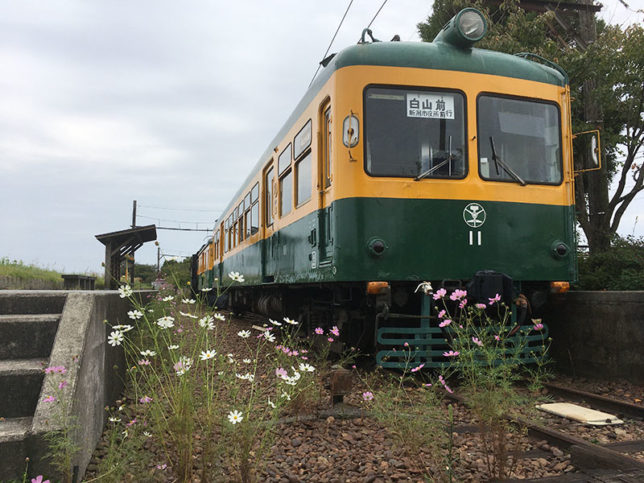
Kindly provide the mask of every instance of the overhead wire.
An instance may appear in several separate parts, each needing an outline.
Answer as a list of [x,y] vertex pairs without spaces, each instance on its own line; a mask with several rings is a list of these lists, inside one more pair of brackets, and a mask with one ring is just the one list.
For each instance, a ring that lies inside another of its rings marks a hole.
[[[350,0],[350,1],[334,34],[327,48],[327,49],[322,58],[323,61],[326,57],[345,19],[352,4],[354,0]],[[313,77],[310,82],[309,87],[311,86],[320,69],[322,64],[319,63]]]
[[369,29],[381,11],[384,7],[388,0],[384,0],[382,4],[366,28]]

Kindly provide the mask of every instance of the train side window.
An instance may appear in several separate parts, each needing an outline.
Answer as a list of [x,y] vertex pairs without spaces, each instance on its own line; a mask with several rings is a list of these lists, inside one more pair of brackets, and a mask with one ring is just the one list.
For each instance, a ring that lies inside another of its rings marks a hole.
[[291,212],[292,206],[293,191],[292,182],[292,172],[290,169],[280,177],[279,185],[280,195],[280,218],[286,215]]
[[302,155],[309,147],[311,145],[312,135],[312,121],[309,119],[308,121],[295,137],[294,142],[293,156],[295,160]]
[[266,198],[265,201],[265,214],[266,226],[271,226],[273,223],[273,181],[274,177],[273,172],[273,168],[271,167],[266,174],[265,181]]
[[257,233],[259,229],[259,202],[258,200],[252,205],[251,212],[251,232],[250,230],[251,235]]
[[278,159],[278,170],[280,176],[290,167],[291,163],[291,158],[292,148],[290,142],[280,155]]
[[330,107],[325,110],[324,115],[323,147],[324,157],[323,169],[324,169],[323,177],[324,181],[324,188],[331,186],[331,177],[332,161],[331,157],[332,145],[331,111]]
[[254,203],[258,201],[259,193],[259,183],[256,183],[251,190],[250,195],[250,200],[253,204]]
[[302,157],[298,162],[297,160],[295,165],[296,179],[296,206],[300,206],[311,199],[311,159],[312,157],[310,149],[307,154]]

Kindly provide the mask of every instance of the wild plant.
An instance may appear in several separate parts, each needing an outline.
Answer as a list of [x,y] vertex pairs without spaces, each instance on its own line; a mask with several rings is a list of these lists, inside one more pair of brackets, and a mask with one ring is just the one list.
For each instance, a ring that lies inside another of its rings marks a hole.
[[[480,436],[485,453],[488,471],[491,477],[502,479],[510,475],[516,463],[516,453],[506,435],[514,430],[508,417],[526,401],[516,390],[516,382],[522,377],[523,355],[528,344],[529,335],[543,331],[541,320],[534,320],[530,329],[521,328],[512,321],[511,310],[501,302],[500,295],[488,299],[487,303],[468,304],[466,290],[455,290],[447,297],[446,289],[440,289],[432,295],[437,304],[439,326],[445,330],[451,348],[442,355],[451,362],[450,371],[458,376],[461,390],[480,427]],[[447,387],[441,375],[440,382]],[[546,351],[545,342],[541,350]],[[538,377],[544,377],[541,371]]]
[[80,448],[76,442],[76,433],[79,428],[76,418],[72,413],[71,403],[73,399],[68,395],[69,385],[67,378],[68,368],[64,366],[51,366],[44,369],[45,374],[49,375],[45,383],[43,403],[49,405],[49,417],[45,424],[51,428],[43,435],[48,444],[48,457],[63,483],[71,483],[73,479],[73,461]]
[[[196,472],[202,481],[211,481],[236,472],[242,482],[252,481],[264,454],[269,448],[276,421],[282,409],[316,384],[316,368],[307,362],[306,349],[290,348],[286,355],[283,344],[276,346],[278,334],[284,332],[283,340],[291,340],[300,323],[291,319],[242,330],[235,329],[228,316],[205,304],[209,289],[205,289],[194,298],[183,295],[181,290],[160,292],[148,305],[141,304],[128,287],[121,287],[121,296],[130,298],[134,309],[128,313],[133,325],[121,324],[113,326],[108,342],[114,346],[122,346],[126,353],[130,399],[135,415],[123,428],[122,421],[114,421],[114,452],[132,445],[133,438],[145,438],[149,444],[156,444],[166,459],[156,462],[155,470],[161,472],[172,471],[180,481],[190,481]],[[243,276],[233,272],[229,276],[233,282],[243,282]],[[217,289],[217,296],[223,295],[230,287]]]

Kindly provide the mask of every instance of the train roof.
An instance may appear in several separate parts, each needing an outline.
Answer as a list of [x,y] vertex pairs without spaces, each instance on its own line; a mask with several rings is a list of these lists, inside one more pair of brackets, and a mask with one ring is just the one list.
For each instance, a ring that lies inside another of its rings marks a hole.
[[346,67],[364,65],[445,70],[494,75],[527,80],[565,87],[568,83],[568,79],[564,71],[514,55],[479,48],[462,49],[445,42],[391,42],[361,43],[345,48],[334,56],[314,81],[278,133],[273,139],[240,188],[222,213],[221,220],[235,204],[233,202],[241,195],[256,174],[274,153],[273,149],[279,143],[334,72]]

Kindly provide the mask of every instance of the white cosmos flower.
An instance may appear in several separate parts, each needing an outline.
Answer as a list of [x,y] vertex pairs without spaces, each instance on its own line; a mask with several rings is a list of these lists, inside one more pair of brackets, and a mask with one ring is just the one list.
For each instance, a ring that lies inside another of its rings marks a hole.
[[180,311],[179,313],[183,316],[188,317],[193,319],[197,319],[199,317],[194,315],[193,315],[189,313],[185,313]]
[[251,359],[243,359],[243,362],[247,364],[250,364],[251,363]]
[[307,363],[301,363],[299,366],[299,370],[305,372],[314,372],[315,370],[315,368],[311,365]]
[[219,313],[215,313],[214,316],[214,318],[221,321],[225,321],[226,320],[224,315]]
[[197,302],[193,299],[189,299],[186,298],[182,299],[182,303],[187,304],[194,304]]
[[134,310],[132,311],[128,311],[128,316],[130,319],[137,320],[143,317],[143,313],[138,310]]
[[229,413],[228,418],[229,422],[233,424],[234,425],[242,421],[243,419],[243,413],[239,411],[235,410],[234,410]]
[[168,348],[170,350],[174,350],[179,349],[179,345],[169,345]]
[[133,326],[125,324],[126,325],[117,325],[112,327],[113,330],[117,330],[123,333],[127,332],[133,329]]
[[283,321],[291,325],[297,325],[300,323],[296,321],[287,317],[284,317]]
[[156,323],[160,327],[164,329],[166,329],[170,328],[174,326],[174,318],[170,316],[166,316],[159,318]]
[[144,431],[143,434],[144,436],[148,437],[148,438],[152,436],[152,434],[150,432],[146,431]]
[[161,300],[165,302],[166,302],[174,300],[174,296],[170,295],[165,297]]
[[118,288],[118,290],[120,298],[125,298],[129,297],[133,295],[133,291],[129,285],[124,285]]
[[214,319],[212,316],[208,315],[204,317],[202,317],[199,321],[199,326],[203,328],[208,328],[209,330],[213,330],[214,328]]
[[124,337],[122,332],[118,331],[112,331],[109,337],[108,338],[108,343],[113,346],[120,346],[123,341]]
[[156,352],[151,350],[145,350],[140,352],[141,355],[147,357],[149,356],[150,357],[156,356]]
[[110,422],[116,423],[121,421],[121,419],[116,417],[110,417],[108,418]]
[[271,401],[269,397],[268,402],[268,404],[271,408],[275,409],[276,408],[276,404]]
[[276,326],[280,326],[283,324],[281,323],[269,318],[269,322],[274,325]]
[[242,338],[248,338],[251,336],[251,332],[248,330],[242,330],[237,333],[238,336]]
[[286,398],[287,401],[290,401],[291,399],[290,395],[287,393],[283,391],[282,393],[282,397]]
[[208,360],[214,358],[216,355],[216,351],[214,350],[207,350],[201,352],[200,357],[202,361]]
[[265,332],[263,336],[267,341],[271,342],[275,342],[276,339],[274,335],[269,332]]
[[204,292],[208,292],[212,290],[212,288],[202,288],[201,291]]
[[229,273],[229,277],[234,281],[241,283],[245,282],[244,281],[244,276],[237,272],[232,271],[232,272]]

